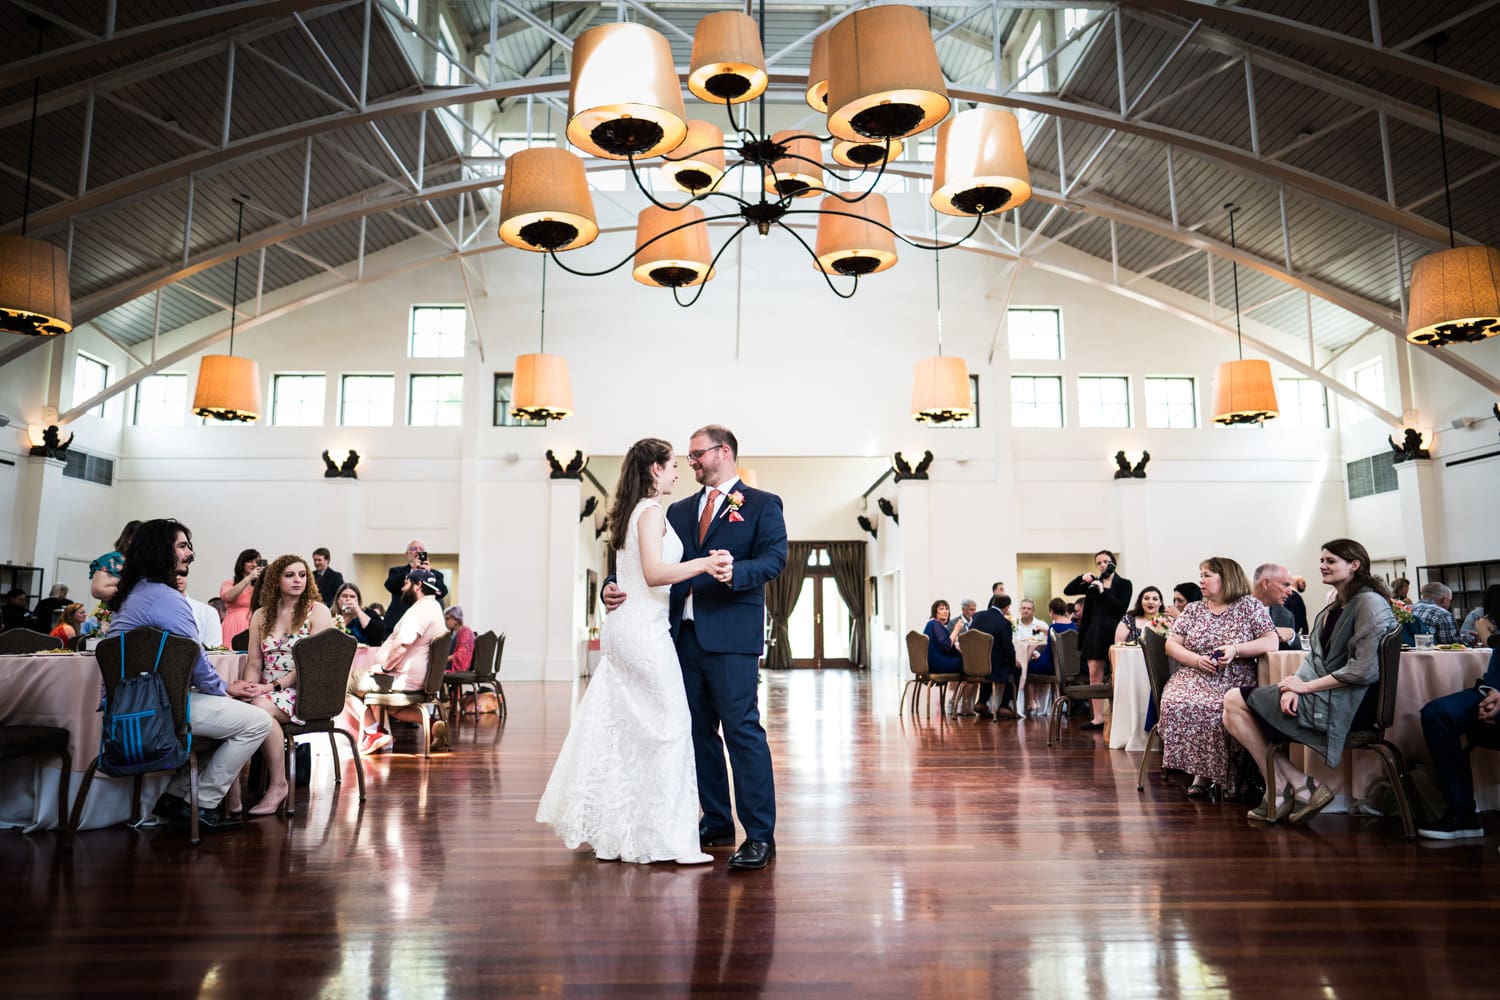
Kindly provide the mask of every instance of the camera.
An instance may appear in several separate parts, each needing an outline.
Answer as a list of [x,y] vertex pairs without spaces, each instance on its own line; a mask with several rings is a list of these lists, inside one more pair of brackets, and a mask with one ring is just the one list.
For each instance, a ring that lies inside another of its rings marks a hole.
[[1111,561],[1105,567],[1100,577],[1101,580],[1108,579],[1114,575],[1116,571],[1116,564]]
[[263,569],[267,567],[268,563],[266,559],[262,558],[256,560],[255,565],[258,567]]
[[428,564],[428,553],[425,551],[416,551],[414,554],[418,562],[422,564]]

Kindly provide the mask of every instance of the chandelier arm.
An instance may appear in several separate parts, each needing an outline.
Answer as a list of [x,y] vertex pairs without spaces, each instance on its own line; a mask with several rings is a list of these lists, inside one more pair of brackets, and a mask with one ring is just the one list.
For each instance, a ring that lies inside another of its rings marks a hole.
[[[729,192],[713,190],[705,192],[702,196],[694,195],[688,201],[678,204],[665,203],[656,199],[651,191],[643,184],[636,167],[633,154],[627,157],[631,174],[637,185],[638,190],[656,207],[669,212],[677,212],[685,209],[711,194],[715,194],[733,199],[742,206],[748,206],[750,203]],[[718,186],[717,181],[714,186]]]
[[[832,169],[827,167],[819,160],[793,153],[789,153],[781,159],[792,160],[799,160],[819,167],[822,172],[831,175],[835,178],[846,183],[852,183],[860,178],[867,172],[867,168],[862,168],[859,172],[849,176],[845,176]],[[822,187],[817,190],[828,190]]]
[[784,215],[826,215],[846,217],[881,228],[902,242],[916,249],[939,251],[953,248],[962,244],[975,234],[982,224],[986,214],[976,215],[973,228],[953,242],[938,244],[919,243],[908,238],[893,228],[875,219],[853,213],[822,209],[790,209]]
[[726,213],[684,223],[666,230],[632,250],[626,257],[616,264],[600,271],[585,271],[569,267],[554,250],[546,251],[551,260],[564,270],[577,276],[594,277],[611,273],[633,260],[634,256],[651,245],[681,230],[697,225],[706,225],[715,221],[743,218],[737,213]]
[[726,111],[730,124],[731,128],[734,132],[742,137],[748,137],[753,141],[759,138],[755,133],[746,128],[735,119],[733,102],[726,100],[725,102]]
[[829,288],[834,294],[843,299],[851,299],[857,291],[859,276],[853,275],[854,280],[849,292],[846,294],[840,291],[832,282],[828,274],[818,262],[817,254],[793,228],[778,220],[777,224],[789,233],[798,241],[814,260],[818,273],[822,276]]
[[[708,275],[712,274],[719,260],[726,251],[751,223],[746,222],[736,230],[714,255],[709,264]],[[681,307],[688,308],[695,304],[707,285],[709,279],[706,275],[704,280],[698,283],[697,290],[692,299],[686,302],[682,301],[679,294],[679,285],[672,288],[674,300]]]

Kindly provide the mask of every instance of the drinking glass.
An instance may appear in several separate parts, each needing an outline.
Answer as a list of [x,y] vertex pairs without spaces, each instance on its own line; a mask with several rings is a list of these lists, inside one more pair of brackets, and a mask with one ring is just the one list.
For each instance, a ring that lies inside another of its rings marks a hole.
[[1431,650],[1434,646],[1434,636],[1429,633],[1420,633],[1415,636],[1415,648],[1419,650]]

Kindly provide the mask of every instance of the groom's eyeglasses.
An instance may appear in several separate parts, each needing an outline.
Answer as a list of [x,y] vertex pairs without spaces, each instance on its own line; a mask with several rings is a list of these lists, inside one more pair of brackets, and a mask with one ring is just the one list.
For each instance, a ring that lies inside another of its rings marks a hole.
[[709,448],[691,451],[687,452],[688,459],[693,462],[699,462],[704,455],[714,450],[724,447],[726,445],[716,445]]

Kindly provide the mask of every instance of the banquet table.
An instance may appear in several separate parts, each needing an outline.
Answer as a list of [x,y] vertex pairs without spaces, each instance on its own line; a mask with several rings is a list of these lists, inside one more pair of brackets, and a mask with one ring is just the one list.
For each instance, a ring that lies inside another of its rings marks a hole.
[[1151,693],[1143,651],[1138,645],[1115,644],[1110,647],[1110,659],[1114,694],[1109,714],[1108,745],[1111,749],[1142,751],[1146,749],[1147,736],[1145,723],[1150,705]]
[[1024,717],[1027,713],[1025,697],[1028,679],[1036,683],[1044,682],[1048,685],[1037,699],[1036,712],[1043,713],[1050,708],[1051,682],[1051,675],[1045,674],[1037,675],[1033,677],[1028,674],[1032,651],[1041,649],[1047,644],[1043,641],[1019,640],[1014,643],[1017,664],[1021,672],[1017,688],[1017,711]]
[[[1471,686],[1484,674],[1492,655],[1489,649],[1403,651],[1401,655],[1395,721],[1385,736],[1399,747],[1409,766],[1417,762],[1431,764],[1420,722],[1420,710],[1429,701]],[[1298,745],[1291,748],[1292,760],[1317,781],[1327,781],[1337,796],[1329,811],[1348,811],[1354,802],[1369,795],[1372,785],[1386,777],[1377,751],[1361,750],[1346,751],[1337,769],[1328,768],[1320,753]],[[1500,808],[1500,754],[1481,750],[1470,757],[1478,808],[1485,811]],[[1307,654],[1303,652],[1274,652],[1259,659],[1259,681],[1264,684],[1274,683],[1295,673]]]

